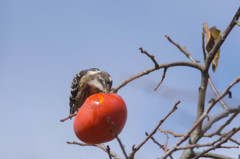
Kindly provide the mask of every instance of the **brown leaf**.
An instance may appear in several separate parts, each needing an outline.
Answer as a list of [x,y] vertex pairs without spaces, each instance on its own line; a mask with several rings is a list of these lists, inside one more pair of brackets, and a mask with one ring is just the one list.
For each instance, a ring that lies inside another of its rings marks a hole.
[[[221,32],[220,30],[215,27],[217,26],[211,27],[212,28],[208,29],[208,24],[206,23],[203,24],[203,29],[206,34],[206,44],[207,42],[206,49],[208,53],[209,53],[215,44]],[[214,73],[218,65],[218,61],[220,57],[220,49],[219,49],[216,54],[212,62],[212,69]]]

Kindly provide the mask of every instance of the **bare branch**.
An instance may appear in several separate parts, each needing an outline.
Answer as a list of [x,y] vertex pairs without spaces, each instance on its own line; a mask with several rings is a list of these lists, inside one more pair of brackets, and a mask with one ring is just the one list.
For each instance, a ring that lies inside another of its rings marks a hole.
[[106,149],[109,156],[109,159],[112,159],[111,153],[109,145],[107,145],[107,149]]
[[[221,132],[226,126],[230,124],[233,119],[237,116],[240,111],[240,106],[239,108],[239,112],[235,112],[226,122],[222,125],[221,126],[218,130],[210,134],[206,135],[203,136],[207,137],[212,137],[212,136],[220,134]],[[203,132],[206,132],[208,128],[209,130],[210,126],[207,125],[213,125],[214,121],[215,121],[215,122],[220,120],[219,117],[218,117],[217,118],[215,114],[215,117],[212,118],[208,121],[207,122],[203,127]],[[225,118],[225,115],[221,115],[224,113],[221,113],[220,115],[223,119],[224,116]],[[228,117],[228,114],[227,115]],[[217,117],[218,115],[219,116],[218,114]]]
[[204,151],[193,158],[193,159],[197,159],[206,153],[208,153],[208,152],[217,148],[221,148],[221,145],[227,142],[229,139],[230,138],[236,133],[240,130],[240,127],[236,128],[233,128],[231,131],[224,135],[225,138],[220,142],[217,144],[213,146],[208,149],[204,150]]
[[206,56],[205,43],[205,31],[203,28],[202,37],[202,48],[203,52],[204,62],[206,61]]
[[229,140],[234,143],[238,145],[240,145],[240,142],[237,141],[231,138]]
[[[200,157],[206,157],[216,159],[235,159],[228,156],[223,155],[214,153],[206,153]],[[200,154],[201,153],[203,152],[194,152],[194,154],[192,155],[196,156]]]
[[[172,132],[174,131],[168,130],[166,132],[174,136],[175,137],[183,137],[185,135],[183,134],[179,134]],[[158,129],[162,132],[165,131],[161,128]]]
[[116,132],[115,125],[112,121],[110,117],[109,116],[108,121],[111,125],[112,131],[112,132],[114,136],[117,140],[121,148],[126,159],[128,159],[128,157],[124,147]]
[[[157,145],[164,151],[164,145],[162,145],[157,141],[156,140],[153,136],[149,137],[151,138],[153,142]],[[146,136],[150,136],[149,135],[146,131],[145,134]]]
[[155,88],[154,90],[156,91],[163,81],[165,77],[167,70],[167,68],[164,68],[163,74],[161,79],[159,83]]
[[159,66],[159,65],[155,59],[155,57],[154,56],[149,54],[145,49],[144,51],[142,47],[139,48],[139,49],[141,52],[142,53],[146,54],[153,62],[154,63],[156,68],[160,67]]
[[[208,81],[209,85],[214,93],[217,98],[219,95],[218,91],[217,91],[212,82],[211,78],[209,77]],[[219,101],[223,108],[224,109],[228,108],[228,107],[223,100],[221,100]]]
[[165,134],[166,136],[166,140],[164,146],[164,152],[166,153],[168,149],[167,150],[168,138],[169,140],[168,132],[163,130],[164,129],[159,128],[159,131]]
[[219,49],[231,31],[236,24],[236,21],[239,19],[240,15],[240,7],[239,7],[235,15],[229,25],[225,30],[225,31],[220,34],[216,42],[209,53],[205,63],[205,70],[208,70],[212,61],[216,54]]
[[144,142],[141,142],[135,149],[135,146],[133,146],[133,150],[132,151],[129,155],[129,159],[133,159],[135,154],[148,140],[155,134],[158,129],[171,114],[177,109],[177,105],[180,104],[180,101],[177,101],[174,106],[168,114],[161,120],[160,121],[153,131],[142,141]]
[[185,146],[181,146],[177,147],[177,150],[185,149],[194,148],[204,147],[216,145],[215,144],[223,139],[221,138],[224,138],[224,136],[221,136],[220,138],[210,143],[200,144],[194,144]]
[[69,119],[73,119],[71,118],[74,117],[78,114],[77,113],[75,114],[71,114],[67,117],[63,119],[60,120],[60,122],[63,122]]
[[201,117],[197,120],[187,133],[185,133],[183,137],[170,149],[161,157],[161,159],[165,159],[166,158],[170,155],[176,150],[178,146],[188,139],[190,135],[196,128],[207,116],[206,112],[204,112]]
[[[234,80],[225,90],[224,90],[222,94],[217,97],[208,107],[206,111],[208,113],[209,113],[211,109],[212,109],[215,104],[228,94],[228,93],[232,87],[240,81],[240,76],[239,76],[235,79]],[[229,109],[231,110],[230,107]]]
[[[169,36],[165,35],[166,38],[178,48],[179,48],[179,50],[185,54],[192,62],[199,62],[197,61],[191,57],[190,53],[187,52],[177,44],[171,39],[170,38]],[[202,48],[204,56],[204,62],[206,61],[206,57],[205,44],[204,40],[205,38],[205,33],[204,35],[205,29],[203,29],[202,36]],[[213,84],[209,76],[208,82],[211,88],[216,96],[216,97],[220,95],[219,94]],[[223,108],[227,108],[227,106],[222,99],[221,101],[220,99],[220,102]]]
[[188,57],[186,58],[188,58],[192,61],[198,63],[201,61],[198,61],[192,58],[190,54],[183,45],[183,47],[182,47],[178,44],[173,41],[168,35],[165,35],[165,36],[168,40],[170,42],[174,45],[183,53]]
[[97,147],[104,151],[105,152],[111,155],[111,157],[113,157],[115,159],[121,159],[121,157],[120,157],[115,153],[114,153],[109,150],[111,152],[108,153],[108,151],[104,144],[88,144],[76,142],[75,141],[71,142],[67,141],[66,143],[68,144],[72,144],[82,146],[92,146]]
[[186,62],[178,61],[180,62],[176,62],[164,64],[161,64],[157,67],[159,68],[153,67],[149,68],[135,75],[134,75],[131,77],[123,81],[122,82],[117,88],[113,89],[112,88],[112,92],[115,92],[116,93],[119,89],[123,87],[130,82],[136,79],[148,74],[152,72],[163,68],[167,68],[179,66],[183,66],[195,68],[201,71],[202,71],[202,65],[196,63],[190,62]]

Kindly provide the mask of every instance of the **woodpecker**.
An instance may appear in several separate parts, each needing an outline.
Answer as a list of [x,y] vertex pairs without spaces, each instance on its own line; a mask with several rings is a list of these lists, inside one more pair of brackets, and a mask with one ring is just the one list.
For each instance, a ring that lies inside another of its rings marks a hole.
[[69,100],[70,110],[70,115],[73,114],[78,111],[78,110],[83,104],[88,97],[94,94],[102,92],[108,92],[111,90],[112,84],[112,79],[110,75],[106,72],[100,70],[96,68],[93,68],[89,69],[81,71],[77,74],[75,76],[73,79],[71,87],[71,92]]

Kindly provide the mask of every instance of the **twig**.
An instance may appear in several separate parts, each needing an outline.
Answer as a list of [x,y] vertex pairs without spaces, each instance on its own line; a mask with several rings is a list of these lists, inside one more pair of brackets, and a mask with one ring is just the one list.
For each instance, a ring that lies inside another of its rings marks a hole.
[[194,144],[185,146],[181,146],[177,147],[177,150],[185,149],[194,148],[206,147],[213,146],[218,142],[219,142],[224,138],[226,134],[222,136],[220,136],[220,138],[210,143],[200,144]]
[[206,61],[206,56],[205,43],[205,33],[206,33],[204,29],[203,28],[202,37],[202,48],[203,52],[204,62]]
[[148,140],[155,134],[158,129],[171,114],[177,109],[177,105],[180,104],[180,101],[177,101],[174,106],[168,114],[161,120],[160,121],[153,131],[142,141],[144,142],[141,142],[135,149],[135,146],[133,146],[133,150],[132,151],[129,155],[129,159],[133,159],[135,154]]
[[149,68],[135,75],[134,75],[131,77],[123,81],[122,82],[119,86],[112,90],[112,92],[116,93],[119,89],[123,87],[130,82],[136,79],[148,74],[152,72],[163,68],[167,68],[179,66],[185,66],[195,68],[201,71],[202,71],[202,65],[201,65],[197,63],[190,62],[186,62],[178,61],[180,62],[175,62],[164,64],[159,65],[161,64],[159,64],[158,68],[154,67]]
[[206,137],[212,137],[212,136],[220,134],[223,129],[228,125],[230,124],[233,119],[237,116],[239,112],[235,112],[226,122],[222,125],[221,126],[218,130],[210,134],[206,135],[203,136]]
[[71,118],[76,116],[77,114],[78,113],[74,114],[71,114],[66,118],[60,120],[60,122],[63,122],[69,119],[71,119]]
[[188,58],[192,61],[198,63],[201,61],[198,61],[192,58],[190,54],[183,45],[183,47],[182,47],[178,44],[173,41],[168,35],[165,35],[165,36],[168,40],[170,42],[174,45],[183,53],[188,57],[186,58]]
[[[216,103],[220,101],[222,98],[226,96],[232,87],[240,81],[240,76],[236,77],[238,78],[235,78],[233,82],[224,90],[222,94],[217,97],[212,103],[212,104],[209,105],[206,111],[208,114],[210,111]],[[240,9],[239,7],[239,11],[240,13]]]
[[[183,137],[185,135],[183,134],[179,134],[172,132],[174,131],[168,130],[166,132],[174,136],[175,137]],[[166,131],[161,128],[158,129],[162,132],[164,131]]]
[[[214,93],[217,98],[219,95],[219,94],[212,82],[211,78],[209,77],[208,81],[209,85]],[[219,101],[221,105],[223,108],[224,109],[228,108],[228,107],[223,100],[221,100]]]
[[[164,145],[161,145],[153,136],[149,137],[151,138],[153,142],[157,145],[164,151]],[[146,136],[150,136],[149,135],[146,131],[145,134]]]
[[114,136],[117,140],[121,148],[126,159],[128,159],[128,157],[124,147],[116,132],[115,126],[110,117],[107,118],[109,119],[107,119],[110,124],[111,124],[112,132]]
[[157,62],[158,61],[156,61],[154,56],[149,54],[145,49],[144,51],[142,47],[141,47],[139,49],[141,52],[142,53],[146,54],[153,62],[154,63],[156,68],[160,67],[159,66]]
[[[157,141],[156,140],[152,135],[151,139],[154,143],[160,147],[160,150],[161,148],[164,152],[164,145],[162,145]],[[170,155],[168,156],[172,159],[174,158]],[[148,134],[149,133],[145,132],[146,136],[148,136]]]
[[109,159],[112,159],[111,153],[109,145],[107,145],[107,149],[106,149],[109,156]]
[[164,68],[163,74],[161,79],[157,86],[156,86],[154,90],[156,91],[163,81],[165,77],[167,70],[167,68]]
[[240,81],[240,76],[236,78],[225,90],[219,97],[218,95],[218,98],[210,103],[206,111],[202,113],[202,114],[190,129],[172,148],[168,150],[168,152],[163,155],[162,159],[164,159],[171,154],[172,154],[172,152],[176,150],[178,146],[188,139],[191,133],[195,130],[198,125],[202,123],[203,120],[207,117],[209,112],[215,104],[225,96],[226,96],[227,93],[232,87],[234,85]]
[[[171,39],[170,38],[169,36],[165,35],[166,38],[173,44],[183,53],[193,62],[199,62],[197,61],[191,57],[190,53],[186,52],[184,52],[183,48],[182,48]],[[206,56],[205,45],[204,40],[205,36],[204,31],[205,31],[203,28],[202,39],[202,46],[204,57],[204,63],[206,60]],[[213,84],[209,76],[208,82],[211,88],[216,96],[216,97],[220,95],[219,94]],[[220,99],[220,102],[223,108],[227,108],[227,106],[222,99],[221,101]]]
[[[106,147],[105,148],[104,144],[88,144],[76,142],[75,141],[71,142],[67,141],[66,143],[68,144],[72,144],[82,146],[92,146],[97,147],[101,149],[105,152],[108,153],[108,151]],[[112,157],[115,159],[121,159],[121,157],[120,157],[116,154],[112,152],[109,150],[111,152],[109,153],[111,156]]]
[[[235,159],[228,156],[223,155],[214,153],[206,153],[203,155],[201,156],[204,157],[216,159]],[[196,152],[196,151],[192,154],[195,156],[196,156],[201,153],[203,152]]]
[[237,141],[231,138],[229,140],[234,143],[238,145],[240,145],[240,142]]
[[225,30],[225,31],[220,34],[216,42],[209,53],[205,63],[205,70],[208,70],[211,64],[211,63],[217,52],[227,37],[233,28],[236,24],[236,20],[238,20],[240,16],[240,6],[237,11],[232,20],[228,26]]
[[160,129],[159,127],[160,132],[163,132],[166,136],[166,140],[164,146],[164,152],[166,153],[168,149],[167,150],[168,138],[169,140],[168,132],[163,130],[164,129]]
[[222,141],[217,144],[213,146],[208,149],[204,150],[204,151],[193,158],[193,159],[197,159],[206,153],[208,153],[208,152],[217,148],[221,148],[221,145],[228,141],[229,137],[230,138],[236,133],[240,130],[240,127],[236,128],[233,128],[231,131],[224,135],[225,137]]
[[235,20],[235,23],[239,26],[240,26],[240,22],[237,20]]

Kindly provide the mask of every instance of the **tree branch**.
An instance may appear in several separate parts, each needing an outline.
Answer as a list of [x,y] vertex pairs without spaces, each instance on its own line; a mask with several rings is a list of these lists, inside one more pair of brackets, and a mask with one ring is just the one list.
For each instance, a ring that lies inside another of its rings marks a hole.
[[205,31],[203,27],[202,38],[202,48],[203,52],[204,62],[206,61],[206,56],[205,43]]
[[200,70],[201,72],[203,68],[202,65],[196,63],[190,62],[186,62],[178,61],[180,62],[175,62],[164,64],[159,64],[157,68],[156,67],[152,67],[145,70],[123,81],[122,82],[119,86],[114,89],[112,89],[112,92],[117,93],[118,90],[123,87],[130,82],[134,80],[150,73],[157,70],[164,68],[167,68],[165,69],[172,67],[183,66],[190,67]]
[[216,54],[219,49],[229,34],[233,28],[237,23],[235,22],[239,19],[240,15],[240,7],[239,7],[235,15],[232,20],[228,26],[225,30],[225,31],[220,34],[216,42],[209,53],[205,63],[205,70],[208,70],[212,61]]
[[[213,153],[205,153],[205,154],[200,157],[206,157],[216,159],[235,159],[224,155]],[[195,151],[193,155],[196,156],[200,154],[201,153],[203,152],[197,152]]]
[[111,157],[113,157],[115,159],[121,159],[121,157],[120,157],[115,153],[114,153],[109,150],[109,153],[106,147],[105,148],[104,144],[88,144],[76,142],[75,141],[71,142],[67,141],[66,143],[68,144],[72,144],[82,146],[92,146],[100,148],[102,150],[107,153],[111,155]]
[[174,45],[185,55],[186,55],[186,57],[190,59],[190,60],[194,62],[198,63],[201,61],[198,61],[192,58],[191,54],[186,50],[185,46],[181,47],[180,45],[176,43],[167,35],[165,35],[165,36],[169,42],[170,42]]
[[198,154],[198,155],[193,158],[193,159],[197,159],[206,153],[208,153],[208,152],[217,148],[221,148],[221,145],[227,142],[229,138],[230,138],[236,133],[240,130],[240,127],[236,128],[233,128],[231,131],[224,135],[225,138],[220,142],[217,144],[213,146],[208,149],[204,150],[203,152]]
[[159,65],[155,59],[154,55],[150,55],[145,49],[144,51],[142,47],[139,48],[139,49],[141,52],[142,53],[146,54],[153,62],[154,63],[156,68],[158,68]]
[[112,131],[112,132],[114,136],[117,140],[119,144],[126,159],[128,159],[128,157],[124,147],[121,141],[116,132],[115,126],[110,117],[109,116],[108,121],[111,125]]
[[[217,98],[219,95],[219,94],[212,82],[211,78],[209,77],[208,81],[209,85],[214,93]],[[228,108],[228,107],[223,100],[221,100],[219,101],[221,105],[223,108],[224,109]]]
[[177,101],[174,106],[168,114],[161,120],[160,121],[153,131],[143,140],[144,141],[140,143],[136,148],[133,146],[133,150],[132,151],[129,155],[129,159],[133,159],[135,154],[148,140],[155,134],[158,129],[171,114],[177,109],[177,105],[180,104],[180,101]]
[[161,79],[159,83],[155,88],[154,90],[156,91],[163,81],[165,77],[167,70],[167,68],[164,68],[163,74]]
[[217,134],[221,134],[220,133],[223,129],[224,128],[229,124],[230,124],[233,119],[238,115],[239,112],[240,114],[240,106],[235,107],[239,110],[236,110],[234,107],[233,109],[229,108],[223,110],[219,113],[210,118],[210,120],[209,120],[203,125],[202,129],[203,133],[204,133],[211,128],[212,125],[216,122],[222,119],[223,118],[227,117],[230,113],[234,113],[225,124],[222,125],[217,131],[210,134],[205,137],[211,137]]

